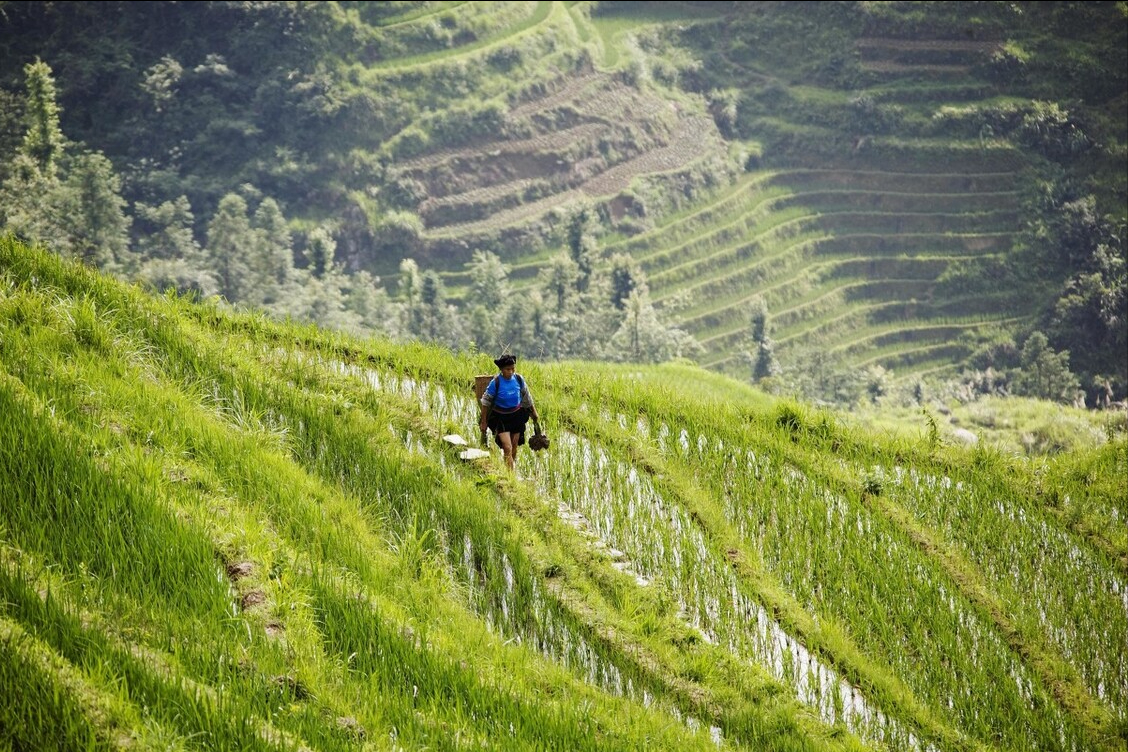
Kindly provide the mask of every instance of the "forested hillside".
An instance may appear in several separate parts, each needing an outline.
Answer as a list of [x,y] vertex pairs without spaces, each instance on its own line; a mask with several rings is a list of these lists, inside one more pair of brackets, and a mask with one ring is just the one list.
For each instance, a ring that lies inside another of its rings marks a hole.
[[332,332],[171,295],[158,296],[9,237],[0,239],[0,749],[257,750],[845,750],[1114,752],[1128,742],[1128,536],[1125,531],[1128,447],[1122,425],[1097,447],[1043,459],[950,445],[937,427],[901,439],[853,428],[835,413],[768,396],[744,383],[689,365],[521,363],[553,445],[521,456],[514,474],[495,452],[476,460],[452,437],[477,433],[471,379],[492,364],[487,356]]
[[174,289],[337,329],[440,343],[455,350],[508,348],[544,359],[658,362],[687,358],[775,393],[849,406],[861,403],[918,406],[1009,394],[1101,408],[1128,395],[1128,310],[1125,233],[1128,198],[1128,25],[1123,2],[813,2],[440,2],[342,3],[2,2],[0,10],[0,217],[7,231],[156,290]]

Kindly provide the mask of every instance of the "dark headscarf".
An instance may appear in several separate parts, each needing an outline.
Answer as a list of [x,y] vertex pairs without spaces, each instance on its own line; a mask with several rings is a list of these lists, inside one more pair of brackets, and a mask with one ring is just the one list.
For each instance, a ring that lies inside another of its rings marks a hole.
[[494,360],[495,365],[499,368],[503,368],[511,365],[515,365],[516,361],[516,356],[509,354],[504,354]]

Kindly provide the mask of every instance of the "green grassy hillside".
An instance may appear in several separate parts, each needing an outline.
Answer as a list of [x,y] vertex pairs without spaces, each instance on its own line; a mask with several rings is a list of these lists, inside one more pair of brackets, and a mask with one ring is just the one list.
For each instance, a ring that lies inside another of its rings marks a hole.
[[475,434],[471,379],[491,366],[489,358],[318,331],[172,296],[157,297],[6,237],[0,253],[0,749],[384,749],[1117,750],[1128,740],[1128,545],[1124,531],[1128,447],[1122,430],[1068,455],[1032,461],[983,443],[969,450],[952,444],[935,425],[915,435],[865,430],[685,363],[643,367],[521,361],[553,443],[549,451],[523,454],[513,476],[496,455],[465,462],[445,436]]

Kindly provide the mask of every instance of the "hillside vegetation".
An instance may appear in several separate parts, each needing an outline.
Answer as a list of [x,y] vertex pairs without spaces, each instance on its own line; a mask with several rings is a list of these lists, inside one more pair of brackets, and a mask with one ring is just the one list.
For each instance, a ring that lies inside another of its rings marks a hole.
[[955,447],[933,422],[915,437],[873,433],[694,366],[520,362],[553,442],[549,451],[522,454],[514,476],[497,455],[465,462],[447,436],[475,434],[472,376],[491,367],[489,357],[324,331],[169,294],[160,297],[7,236],[0,251],[0,749],[382,750],[386,749],[1117,750],[1128,740],[1127,441],[1121,427],[1096,446],[1049,459],[1028,459],[987,446]]
[[489,350],[512,349],[546,358],[659,362],[679,356],[780,393],[846,406],[875,400],[926,406],[932,398],[1010,394],[1099,408],[1128,396],[1128,267],[1124,231],[1128,201],[1128,26],[1123,2],[897,2],[89,3],[0,3],[0,117],[12,126],[0,140],[1,216],[8,230],[151,287],[220,295],[233,304],[340,329]]

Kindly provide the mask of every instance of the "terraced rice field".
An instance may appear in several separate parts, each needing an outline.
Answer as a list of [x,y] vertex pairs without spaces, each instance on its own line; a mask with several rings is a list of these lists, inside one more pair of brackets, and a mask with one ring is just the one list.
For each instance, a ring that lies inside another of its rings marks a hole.
[[[829,124],[850,119],[859,100],[896,108],[906,122],[926,122],[943,107],[976,105],[998,94],[977,76],[985,60],[999,48],[999,39],[955,37],[938,27],[928,30],[858,37],[854,47],[864,85],[851,92],[789,80],[787,71],[771,72],[730,40],[701,53],[716,79],[750,92],[781,91],[786,106],[752,115],[748,122],[766,139],[844,143],[834,154],[816,157],[793,147],[735,179],[718,172],[715,185],[667,212],[649,216],[653,228],[628,237],[610,233],[600,249],[605,257],[626,252],[639,261],[658,309],[677,300],[671,319],[705,345],[704,366],[744,378],[750,304],[757,299],[767,303],[777,355],[785,363],[803,349],[818,348],[836,355],[843,366],[881,365],[900,374],[960,362],[968,333],[987,327],[1016,325],[1034,314],[1038,301],[1017,300],[1005,290],[968,292],[945,282],[955,269],[966,271],[1005,257],[1023,226],[1023,158],[1011,145],[991,140],[866,131],[863,120],[850,138]],[[462,268],[473,248],[491,249],[508,265],[518,290],[531,285],[551,254],[531,239],[574,207],[593,202],[615,217],[639,200],[631,193],[643,182],[723,163],[727,142],[705,111],[665,97],[657,88],[629,86],[616,78],[603,55],[591,66],[530,88],[508,105],[503,125],[493,137],[399,161],[391,167],[394,179],[420,184],[426,197],[417,206],[430,258],[442,259],[444,279],[455,300],[461,299],[468,279]],[[619,39],[626,16],[588,17],[573,7],[558,23],[570,24],[577,39]],[[708,14],[685,10],[686,22],[709,22]]]
[[[531,750],[549,745],[710,749],[787,748],[905,750],[1113,750],[1121,743],[1128,704],[1128,584],[1117,548],[1104,532],[1124,518],[1125,500],[1053,467],[860,437],[791,405],[763,406],[717,393],[690,366],[604,367],[594,379],[588,366],[529,368],[553,443],[550,451],[522,455],[518,476],[507,475],[496,455],[465,463],[451,437],[476,434],[470,375],[482,364],[439,349],[351,339],[141,293],[7,240],[0,250],[1,473],[15,498],[0,504],[0,666],[23,665],[22,678],[0,671],[2,685],[33,693],[68,739],[208,740],[208,746],[356,748],[367,737],[415,747],[450,737]],[[1123,440],[1092,458],[1094,472],[1125,472]],[[1080,506],[1060,515],[1047,500],[1066,494]]]

